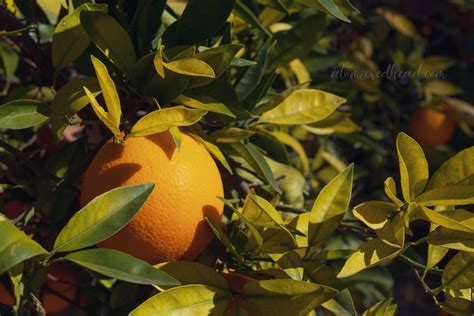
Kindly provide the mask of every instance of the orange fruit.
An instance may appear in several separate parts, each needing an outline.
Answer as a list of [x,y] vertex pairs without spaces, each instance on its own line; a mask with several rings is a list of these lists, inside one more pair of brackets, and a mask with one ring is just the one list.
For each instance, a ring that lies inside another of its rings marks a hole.
[[177,148],[169,132],[164,132],[145,137],[127,138],[122,145],[109,142],[101,149],[91,163],[85,175],[81,195],[81,205],[84,205],[95,197],[116,187],[149,183],[154,183],[155,187],[142,208],[130,223],[113,236],[99,244],[100,247],[111,248],[127,253],[153,264],[166,261],[185,260],[192,260],[207,246],[213,235],[204,218],[208,217],[212,222],[218,223],[223,211],[223,203],[216,197],[223,196],[223,186],[219,171],[213,159],[204,147],[190,136],[182,133],[181,149]]
[[53,314],[62,312],[66,310],[70,307],[70,303],[62,297],[64,297],[72,301],[75,300],[78,290],[79,281],[70,267],[63,263],[54,263],[47,270],[47,275],[46,286],[43,290],[40,296],[44,309],[46,310],[48,314]]
[[441,112],[436,111],[432,109],[424,107],[419,107],[412,116],[410,123],[411,136],[422,146],[435,146],[447,143],[453,136],[456,123],[451,116]]
[[11,306],[14,304],[14,299],[13,295],[9,292],[4,284],[0,282],[0,304]]

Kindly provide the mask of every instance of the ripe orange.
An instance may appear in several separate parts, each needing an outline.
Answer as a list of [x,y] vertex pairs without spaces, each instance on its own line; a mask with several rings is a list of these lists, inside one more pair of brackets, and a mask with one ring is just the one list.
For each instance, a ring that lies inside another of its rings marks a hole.
[[7,289],[4,284],[0,282],[0,304],[11,306],[14,304],[14,298],[10,292]]
[[46,310],[48,314],[53,314],[62,312],[66,310],[70,307],[70,303],[61,297],[64,297],[72,301],[75,300],[78,291],[79,281],[71,268],[67,265],[63,263],[53,263],[47,270],[47,275],[46,286],[43,290],[40,296],[44,309]]
[[177,148],[169,132],[164,132],[145,137],[129,138],[122,144],[108,142],[98,153],[85,173],[81,196],[81,205],[84,205],[97,196],[116,187],[149,183],[154,183],[155,187],[142,208],[133,220],[115,235],[100,243],[100,247],[117,249],[154,264],[167,261],[184,260],[192,260],[206,247],[213,235],[203,217],[207,217],[213,222],[218,223],[223,210],[223,203],[216,197],[223,196],[223,185],[217,166],[205,148],[190,136],[182,133],[181,149]]
[[447,143],[453,136],[456,124],[454,120],[450,115],[424,107],[419,107],[412,116],[410,123],[411,136],[421,145],[426,146],[435,146]]

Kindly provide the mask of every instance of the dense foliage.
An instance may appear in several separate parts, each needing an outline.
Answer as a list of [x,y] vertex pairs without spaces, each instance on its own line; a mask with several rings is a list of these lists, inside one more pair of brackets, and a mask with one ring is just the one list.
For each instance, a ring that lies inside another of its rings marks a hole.
[[[409,315],[403,308],[417,308],[428,314],[443,310],[456,315],[474,314],[474,146],[473,82],[469,75],[474,69],[474,5],[468,1],[436,1],[437,6],[414,0],[397,9],[398,0],[351,4],[348,0],[206,0],[177,1],[153,0],[68,0],[2,0],[0,6],[0,212],[0,283],[16,298],[12,307],[0,298],[0,314],[32,315],[46,313],[40,297],[46,283],[45,272],[55,262],[68,262],[82,282],[74,298],[62,297],[72,306],[67,313],[81,315],[174,315],[175,310],[191,315],[395,315],[399,303],[402,315]],[[121,187],[105,193],[80,209],[78,200],[83,172],[102,145],[112,138],[116,142],[168,131],[179,148],[183,132],[200,142],[218,162],[225,188],[225,212],[220,225],[207,221],[216,238],[194,262],[168,262],[155,266],[116,250],[93,247],[131,222],[153,189],[153,184]],[[422,136],[431,134],[418,122],[410,124],[414,111],[427,108],[452,120],[451,138],[436,146],[423,142]],[[418,307],[405,304],[402,292],[411,290],[419,297]],[[425,292],[431,299],[428,307],[423,306]],[[412,282],[401,280],[407,270]]]

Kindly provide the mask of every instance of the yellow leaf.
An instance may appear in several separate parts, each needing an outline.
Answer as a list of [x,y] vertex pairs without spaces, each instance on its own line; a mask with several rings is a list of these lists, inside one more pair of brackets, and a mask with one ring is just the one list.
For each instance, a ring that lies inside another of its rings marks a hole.
[[365,269],[369,268],[387,261],[392,259],[400,253],[402,249],[395,247],[390,246],[381,240],[379,239],[372,239],[361,245],[361,247],[353,254],[349,257],[341,270],[338,275],[339,278],[343,278],[351,276]]
[[189,76],[200,77],[215,78],[215,74],[213,68],[205,62],[196,58],[186,58],[177,60],[166,63],[163,63],[164,67],[168,69],[173,72]]
[[86,94],[90,101],[92,107],[99,120],[101,120],[112,133],[115,137],[120,137],[120,131],[117,125],[116,125],[105,111],[98,103],[93,94],[89,91],[87,87],[83,87],[84,90]]
[[92,64],[93,64],[103,95],[110,119],[117,128],[118,129],[120,124],[121,114],[121,109],[120,100],[116,88],[114,81],[111,78],[106,67],[100,60],[95,57],[91,55]]
[[177,107],[167,108],[154,111],[149,113],[143,117],[132,127],[130,135],[134,137],[150,135],[153,134],[166,131],[173,127],[182,126],[189,126],[194,124],[200,120],[208,111],[189,109],[179,106]]
[[390,10],[384,9],[378,9],[377,12],[382,15],[391,26],[404,35],[408,37],[416,39],[421,38],[417,31],[415,25],[411,21],[401,14]]
[[271,133],[274,136],[282,143],[292,148],[298,155],[300,159],[301,167],[301,171],[303,175],[307,175],[309,171],[309,161],[305,150],[301,144],[297,139],[286,133],[276,131]]
[[305,83],[311,81],[311,77],[306,67],[303,62],[299,59],[295,59],[289,63],[289,66],[292,71],[295,75],[298,83],[300,84]]
[[423,151],[417,142],[409,136],[404,133],[399,133],[396,140],[398,157],[399,161],[400,178],[403,196],[406,202],[412,202],[418,195],[422,193],[428,181],[429,174],[427,162]]
[[134,316],[167,315],[206,315],[213,316],[222,315],[232,297],[229,291],[209,286],[201,285],[186,285],[173,288],[160,293],[152,297],[133,310],[129,315]]
[[274,108],[262,114],[259,120],[260,123],[268,123],[286,125],[291,125],[308,124],[323,120],[336,110],[338,106],[346,102],[346,100],[333,94],[319,90],[311,89],[299,89],[294,91]]
[[164,46],[160,46],[153,60],[154,65],[157,72],[160,77],[164,79],[165,78],[165,74],[163,58],[163,54]]

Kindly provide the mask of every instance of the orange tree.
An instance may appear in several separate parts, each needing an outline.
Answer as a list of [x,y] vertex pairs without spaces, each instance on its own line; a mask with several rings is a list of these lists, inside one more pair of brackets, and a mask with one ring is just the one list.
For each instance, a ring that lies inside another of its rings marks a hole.
[[[316,315],[395,315],[398,306],[393,300],[393,275],[407,266],[435,304],[452,314],[469,315],[474,312],[472,297],[474,266],[474,148],[472,144],[472,106],[452,96],[462,93],[462,88],[436,74],[457,66],[455,57],[441,56],[430,51],[429,21],[413,21],[390,8],[369,7],[362,13],[348,1],[275,0],[107,1],[16,1],[0,1],[0,36],[2,99],[0,110],[0,212],[0,313],[22,315],[63,313],[82,315]],[[469,4],[446,4],[439,12],[457,12],[459,18],[469,16]],[[403,75],[379,74],[388,63],[411,73]],[[410,125],[412,138],[401,131]]]

